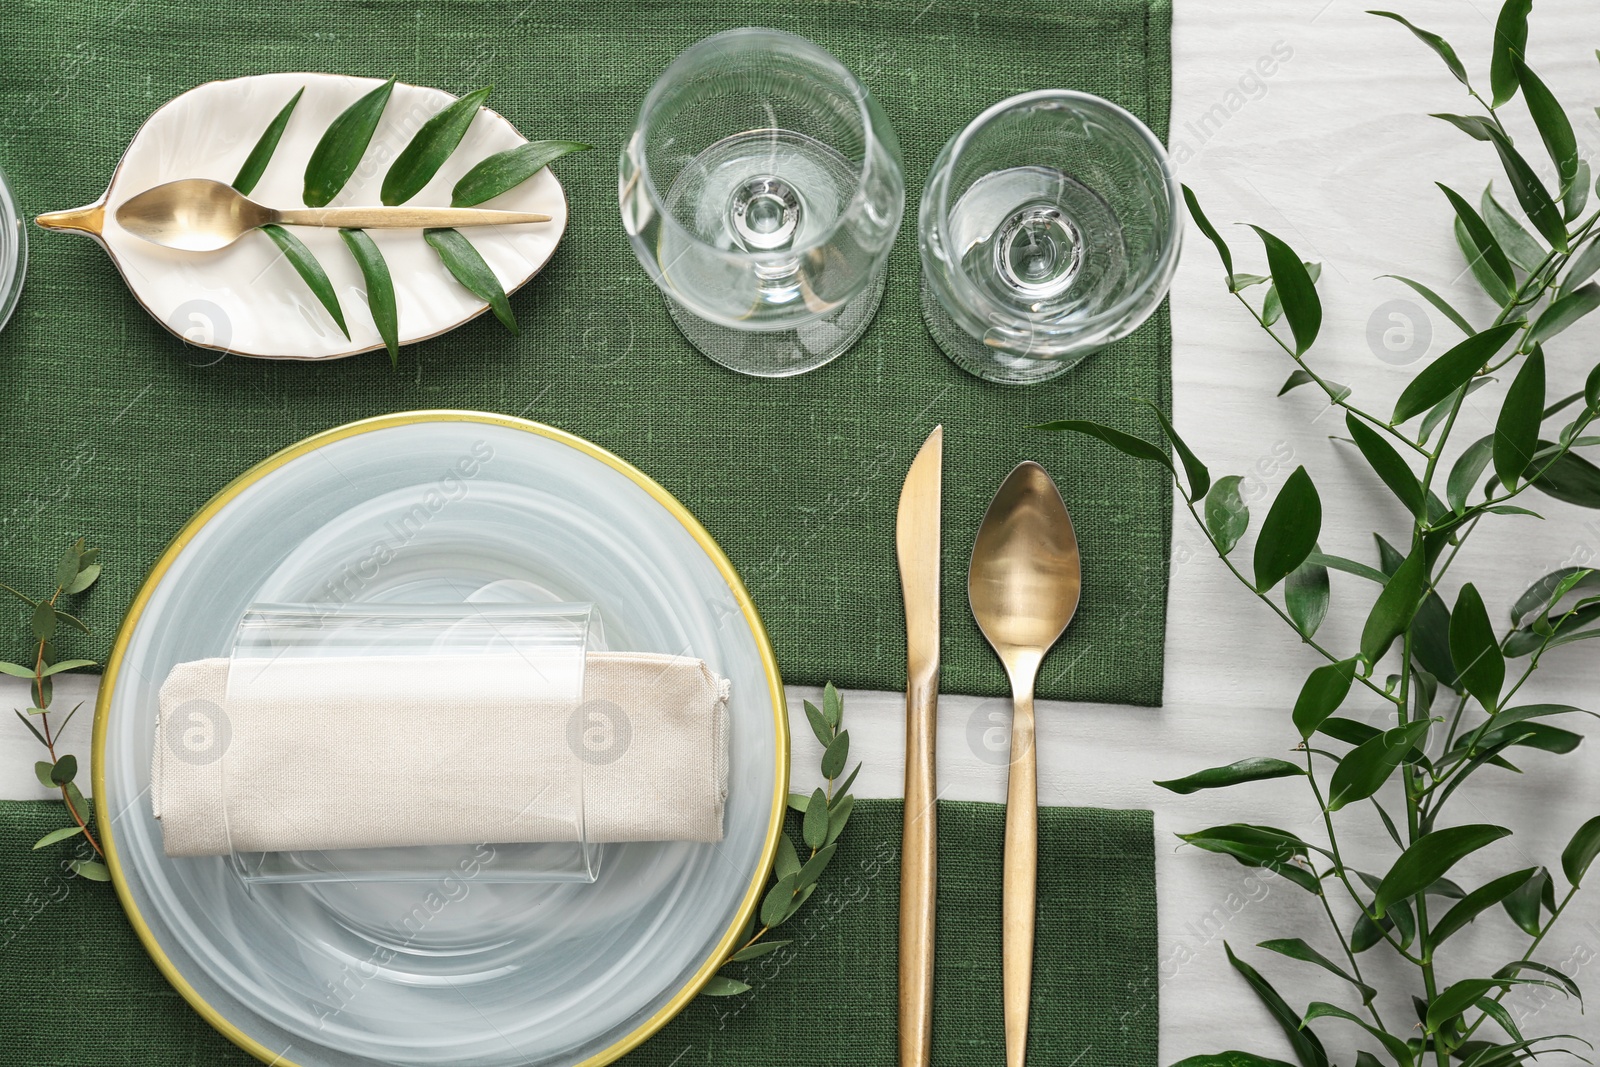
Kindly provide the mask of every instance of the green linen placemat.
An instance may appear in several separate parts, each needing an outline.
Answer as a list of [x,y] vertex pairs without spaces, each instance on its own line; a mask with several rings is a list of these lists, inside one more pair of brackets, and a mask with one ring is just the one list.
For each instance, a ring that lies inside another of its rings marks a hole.
[[[216,1033],[165,983],[124,920],[110,887],[61,875],[55,865],[68,846],[28,855],[33,840],[61,824],[61,806],[53,802],[2,802],[0,823],[0,997],[6,1006],[6,1060],[32,1067],[222,1065],[256,1062]],[[896,1053],[897,935],[901,802],[863,799],[817,892],[782,934],[796,945],[745,965],[741,976],[755,987],[740,998],[700,998],[623,1062],[638,1067],[688,1067],[699,1064],[893,1067]],[[1150,812],[1048,807],[1040,810],[1039,912],[1030,1041],[1031,1063],[1103,1067],[1154,1067],[1157,1059],[1157,948],[1152,824]],[[935,1067],[996,1063],[1001,1059],[1000,896],[1004,809],[999,804],[941,803],[934,1052]]]
[[[530,136],[587,140],[597,148],[555,165],[571,199],[571,228],[550,266],[512,301],[524,331],[514,338],[489,317],[403,352],[399,373],[381,352],[321,366],[226,358],[179,343],[136,304],[102,250],[85,238],[34,231],[28,288],[0,343],[0,580],[26,587],[46,581],[65,541],[80,534],[104,549],[107,571],[88,608],[100,658],[143,574],[185,520],[216,491],[255,462],[307,435],[356,418],[412,408],[472,408],[526,416],[590,438],[654,476],[702,520],[744,576],[769,628],[787,681],[885,689],[904,686],[903,622],[892,541],[898,488],[918,446],[936,422],[945,425],[945,690],[989,695],[1005,692],[1004,678],[966,610],[964,568],[982,511],[1008,469],[1026,457],[1043,461],[1060,482],[1082,542],[1085,595],[1074,626],[1041,673],[1041,696],[1155,705],[1160,702],[1172,490],[1158,468],[1129,462],[1099,443],[1026,429],[1055,417],[1092,418],[1156,437],[1155,419],[1131,395],[1169,406],[1170,340],[1166,306],[1143,329],[1057,382],[1025,389],[985,384],[960,372],[933,347],[919,316],[916,203],[938,147],[987,105],[1022,90],[1056,86],[1093,91],[1129,108],[1165,135],[1170,81],[1170,0],[901,0],[663,3],[628,0],[492,3],[402,0],[241,3],[212,0],[7,0],[0,12],[0,165],[15,181],[26,215],[93,202],[143,119],[166,100],[204,81],[270,71],[321,70],[399,78],[460,93],[493,82],[490,104]],[[620,230],[615,164],[648,86],[676,53],[705,35],[743,24],[771,24],[819,40],[878,94],[903,146],[909,202],[881,311],[857,348],[823,370],[785,381],[743,378],[710,363],[680,337]],[[301,285],[287,268],[274,284]]]

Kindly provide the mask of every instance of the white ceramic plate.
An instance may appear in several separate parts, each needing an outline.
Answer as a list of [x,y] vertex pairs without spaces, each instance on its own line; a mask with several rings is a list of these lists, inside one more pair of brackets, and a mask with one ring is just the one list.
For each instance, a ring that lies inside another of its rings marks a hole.
[[[204,84],[166,103],[145,122],[119,162],[105,194],[94,205],[42,217],[42,225],[88,233],[105,247],[138,301],[164,326],[191,344],[254,357],[308,359],[336,358],[383,347],[366,305],[365,283],[336,230],[303,227],[294,230],[326,269],[342,304],[350,335],[348,340],[266,235],[255,233],[216,253],[193,253],[164,248],[135,237],[116,224],[115,211],[126,199],[168,181],[196,177],[231,183],[265,128],[299,88],[305,91],[252,198],[271,207],[302,207],[304,164],[333,119],[382,80],[316,73],[260,75]],[[443,333],[488,309],[450,276],[418,231],[370,231],[388,263],[396,291],[400,343],[409,344]],[[547,213],[551,223],[475,229],[469,237],[509,294],[533,278],[551,257],[568,221],[565,194],[548,167],[525,183],[481,206]],[[333,205],[375,205],[389,164],[424,121],[456,98],[438,89],[396,83],[376,133],[354,176]],[[449,206],[452,186],[479,160],[527,141],[506,119],[481,109],[456,152],[409,206]]]
[[[421,412],[387,416],[325,432],[265,461],[228,486],[179,533],[135,600],[108,662],[95,722],[94,800],[116,887],[131,922],[170,982],[223,1034],[269,1063],[317,1067],[605,1063],[633,1047],[683,1007],[724,959],[759,900],[780,831],[788,788],[788,735],[781,683],[755,611],[727,560],[696,521],[660,487],[617,458],[574,437],[518,419],[460,412]],[[604,617],[608,647],[699,655],[732,684],[730,776],[724,842],[607,845],[594,885],[496,884],[472,871],[442,872],[437,882],[244,886],[226,858],[168,859],[147,797],[159,685],[174,663],[224,654],[245,606],[256,601],[458,602],[495,597],[507,584],[557,601],[593,601]]]

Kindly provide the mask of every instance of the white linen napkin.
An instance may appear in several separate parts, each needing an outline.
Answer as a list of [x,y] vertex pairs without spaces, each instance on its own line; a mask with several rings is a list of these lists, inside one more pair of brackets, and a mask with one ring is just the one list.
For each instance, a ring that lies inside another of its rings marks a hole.
[[529,696],[529,664],[516,657],[384,656],[232,662],[235,682],[230,690],[230,659],[210,659],[178,664],[162,684],[152,767],[151,803],[169,856],[434,844],[514,843],[575,840],[576,769],[581,770],[583,820],[589,841],[721,840],[728,771],[728,684],[699,659],[648,653],[588,652],[581,704]]

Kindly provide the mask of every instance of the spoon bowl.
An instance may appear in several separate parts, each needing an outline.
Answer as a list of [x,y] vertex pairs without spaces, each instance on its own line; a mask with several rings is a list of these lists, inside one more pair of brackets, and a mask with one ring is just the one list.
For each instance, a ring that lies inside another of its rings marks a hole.
[[1081,565],[1075,531],[1059,490],[1042,466],[1026,461],[1010,473],[991,503],[976,538],[968,578],[969,603],[978,626],[1001,659],[1010,680],[1014,700],[1004,848],[1002,916],[1002,975],[1007,1067],[1024,1067],[1035,923],[1037,852],[1037,777],[1033,697],[1038,670],[1046,653],[1059,639],[1077,610],[1081,588]]

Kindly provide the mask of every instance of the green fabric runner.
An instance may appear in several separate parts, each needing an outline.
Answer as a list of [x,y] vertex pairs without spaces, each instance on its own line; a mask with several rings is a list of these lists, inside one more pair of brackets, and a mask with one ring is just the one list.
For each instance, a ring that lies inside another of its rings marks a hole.
[[[267,71],[320,70],[386,76],[460,92],[493,82],[491,104],[531,137],[578,138],[598,148],[555,165],[571,197],[572,225],[552,264],[512,301],[525,330],[514,338],[488,317],[404,352],[398,373],[381,352],[323,366],[224,358],[181,345],[135,303],[103,251],[87,239],[33,231],[28,289],[0,344],[0,580],[30,588],[46,582],[65,541],[80,534],[105,550],[106,573],[86,611],[99,636],[85,655],[99,659],[140,579],[186,518],[247,466],[311,433],[363,416],[417,408],[474,408],[527,416],[585,436],[640,466],[694,510],[743,573],[770,630],[787,681],[895,689],[904,685],[903,623],[892,541],[897,490],[916,448],[936,422],[946,431],[945,691],[1000,694],[1005,680],[965,607],[965,565],[983,508],[1007,471],[1025,457],[1043,461],[1060,482],[1082,541],[1085,595],[1073,627],[1040,676],[1043,696],[1152,705],[1160,702],[1171,492],[1158,468],[1130,463],[1098,443],[1026,429],[1054,417],[1091,418],[1155,437],[1155,418],[1131,396],[1169,405],[1170,343],[1166,307],[1140,331],[1057,382],[1021,390],[986,384],[964,375],[936,351],[920,321],[915,209],[932,158],[944,141],[987,105],[1022,90],[1059,85],[1109,96],[1166,134],[1170,76],[1170,0],[912,0],[662,3],[628,0],[492,3],[409,0],[231,3],[214,0],[9,0],[0,11],[0,165],[16,182],[26,215],[93,202],[143,118],[167,99],[204,81]],[[880,99],[903,145],[909,202],[882,309],[858,347],[825,369],[788,381],[745,379],[711,364],[680,338],[621,232],[616,199],[616,160],[649,84],[677,52],[705,35],[742,24],[772,24],[815,39],[838,55]]]
[[[166,985],[123,919],[110,887],[63,875],[55,864],[70,854],[67,844],[29,854],[33,840],[62,824],[62,807],[57,802],[3,802],[0,816],[0,1001],[6,1005],[5,1060],[32,1067],[226,1065],[256,1062],[216,1033]],[[753,990],[737,998],[701,998],[623,1062],[645,1067],[700,1064],[893,1067],[896,1054],[896,961],[901,803],[861,800],[817,893],[781,933],[796,945],[741,967]],[[1039,912],[1029,1061],[1043,1066],[1154,1067],[1157,1057],[1157,944],[1151,813],[1049,808],[1040,811]],[[1000,991],[1000,896],[1003,808],[994,804],[941,803],[934,1054],[935,1066],[999,1063],[1003,1046]]]

